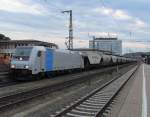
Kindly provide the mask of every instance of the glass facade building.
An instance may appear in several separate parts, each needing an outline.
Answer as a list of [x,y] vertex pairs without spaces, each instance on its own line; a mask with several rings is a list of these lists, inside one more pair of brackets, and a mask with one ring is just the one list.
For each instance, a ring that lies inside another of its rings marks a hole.
[[94,40],[90,40],[89,43],[89,48],[94,49],[102,50],[105,51],[109,51],[114,54],[118,55],[122,55],[122,41],[121,40],[117,40],[117,38],[95,38]]

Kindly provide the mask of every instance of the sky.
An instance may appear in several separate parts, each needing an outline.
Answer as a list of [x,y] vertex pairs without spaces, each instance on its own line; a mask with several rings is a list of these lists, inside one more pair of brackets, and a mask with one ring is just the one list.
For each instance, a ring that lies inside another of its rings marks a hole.
[[59,45],[59,48],[66,48],[65,44],[66,38],[68,35],[68,31],[69,15],[61,13],[61,11],[66,10],[72,10],[73,12],[74,48],[88,48],[89,44],[88,42],[92,39],[92,36],[108,36],[108,32],[112,36],[116,36],[123,41],[123,53],[142,51],[150,51],[150,17],[149,13],[150,9],[150,1],[146,0],[86,0],[0,0],[0,33],[4,34],[9,37],[13,39],[32,39],[55,43]]

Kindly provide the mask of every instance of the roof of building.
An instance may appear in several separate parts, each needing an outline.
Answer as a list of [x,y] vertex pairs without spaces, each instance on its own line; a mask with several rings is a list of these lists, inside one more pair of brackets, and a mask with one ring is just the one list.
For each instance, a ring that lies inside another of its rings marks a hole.
[[93,39],[95,40],[118,40],[118,38],[116,37],[100,37],[98,38]]
[[33,44],[32,43],[36,44],[40,46],[54,46],[58,48],[58,45],[57,45],[53,43],[45,42],[31,39],[27,39],[29,40],[10,40],[0,41],[0,43],[6,43],[10,44],[8,43],[13,44],[31,44],[29,43]]

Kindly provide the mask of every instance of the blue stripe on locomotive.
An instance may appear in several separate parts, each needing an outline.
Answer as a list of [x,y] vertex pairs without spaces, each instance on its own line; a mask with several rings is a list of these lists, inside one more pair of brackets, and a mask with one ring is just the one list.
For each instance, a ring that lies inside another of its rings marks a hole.
[[53,50],[51,49],[46,48],[46,55],[45,59],[47,59],[45,61],[46,71],[52,71],[53,69]]

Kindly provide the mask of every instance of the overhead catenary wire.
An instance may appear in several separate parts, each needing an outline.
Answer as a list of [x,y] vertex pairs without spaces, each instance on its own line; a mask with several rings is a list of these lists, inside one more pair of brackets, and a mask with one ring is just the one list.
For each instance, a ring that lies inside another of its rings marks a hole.
[[[67,7],[64,9],[62,9],[60,4],[54,4],[52,1],[44,0],[47,6],[52,9],[52,12],[56,12],[55,13],[58,17],[56,18],[60,18],[62,21],[62,19],[64,16],[61,17],[61,15],[60,11],[64,10],[69,7],[65,6]],[[119,34],[121,32],[126,32],[127,34],[126,30],[125,30],[122,28],[120,23],[117,22],[119,21],[115,19],[113,13],[111,13],[110,15],[112,19],[112,20],[115,24],[114,28],[115,27],[119,27],[116,29],[117,34]],[[88,24],[89,20],[89,19],[84,17],[83,15],[85,14],[81,15],[83,16],[79,15],[78,15],[80,18],[86,25],[84,26],[85,30],[84,32],[87,32],[87,37],[89,37],[89,34],[91,30],[89,27],[89,22]],[[108,4],[107,4],[102,0],[100,0],[101,3],[104,8],[108,8],[107,7],[109,8]],[[75,33],[76,35],[78,31],[78,34],[80,32],[79,29],[84,27],[77,26],[79,27],[75,27]],[[79,13],[82,14],[82,11]],[[68,18],[67,15],[66,18]],[[76,14],[76,11],[75,12]],[[129,35],[129,32],[128,33]]]
[[[60,8],[59,6],[53,3],[48,1],[49,0],[44,0],[46,4],[44,5],[46,5],[54,11],[52,12],[56,12],[56,15],[58,12],[60,16],[61,15],[60,12],[67,9],[68,7],[65,9]],[[87,20],[85,21],[86,18],[82,17],[84,16],[78,15],[82,20],[86,22],[85,28],[86,27],[85,29],[89,29]],[[81,29],[81,28],[79,25],[78,27],[75,27],[74,31],[75,29],[75,34],[78,33],[78,35],[80,31],[77,30]],[[79,39],[84,40],[86,40],[82,38],[84,37],[74,36],[74,40]],[[67,16],[66,16],[67,18],[69,17]],[[74,23],[76,22],[73,22],[73,24]],[[75,17],[74,20],[75,21]],[[87,32],[89,32],[88,30]],[[74,25],[75,25],[76,24],[74,24]],[[80,34],[81,34],[81,33],[80,32]],[[88,36],[88,33],[87,34]],[[61,33],[61,35],[62,35],[62,34]]]

